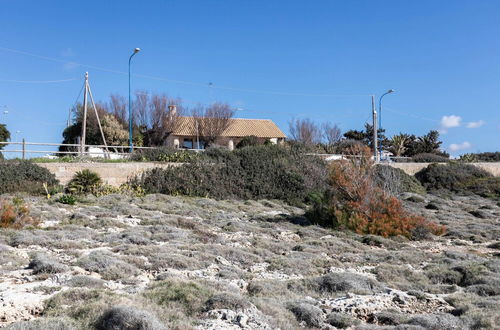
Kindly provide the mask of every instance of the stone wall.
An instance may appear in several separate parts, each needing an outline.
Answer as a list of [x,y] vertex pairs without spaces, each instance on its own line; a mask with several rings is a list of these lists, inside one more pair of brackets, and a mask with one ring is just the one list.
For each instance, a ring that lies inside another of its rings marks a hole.
[[[106,183],[114,186],[118,186],[126,182],[129,177],[139,174],[144,171],[152,168],[159,167],[165,168],[172,166],[179,166],[183,163],[168,163],[146,162],[128,162],[124,163],[38,163],[38,165],[47,168],[51,173],[55,174],[56,178],[64,185],[71,179],[76,172],[85,169],[91,170],[99,174]],[[401,169],[407,173],[413,175],[430,164],[428,163],[390,163],[389,165]],[[494,163],[471,163],[472,165],[480,167],[496,176],[500,176],[500,162]]]
[[[404,171],[408,174],[413,175],[422,169],[428,166],[431,163],[390,163],[391,166],[402,169]],[[500,176],[500,162],[479,162],[477,163],[468,163],[475,166],[476,166],[485,170],[497,177]]]
[[182,163],[166,163],[144,162],[128,162],[124,163],[38,163],[37,165],[47,168],[52,173],[56,176],[60,183],[64,185],[68,183],[76,172],[86,169],[88,169],[99,174],[105,183],[115,186],[118,186],[126,182],[128,178],[141,173],[146,170],[157,167],[165,168],[171,166],[178,166]]

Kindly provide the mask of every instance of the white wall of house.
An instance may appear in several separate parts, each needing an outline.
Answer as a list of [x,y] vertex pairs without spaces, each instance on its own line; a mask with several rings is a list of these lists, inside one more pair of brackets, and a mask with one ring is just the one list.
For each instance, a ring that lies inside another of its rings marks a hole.
[[[172,135],[167,138],[166,145],[170,147],[177,148],[197,149],[197,138],[190,136],[176,136]],[[216,140],[217,145],[226,147],[230,150],[234,150],[237,144],[241,141],[243,137],[222,137]],[[276,144],[282,144],[285,140],[282,138],[270,138],[271,143]],[[263,144],[266,139],[264,138],[260,138],[260,139]],[[203,143],[200,139],[200,147],[202,148]]]

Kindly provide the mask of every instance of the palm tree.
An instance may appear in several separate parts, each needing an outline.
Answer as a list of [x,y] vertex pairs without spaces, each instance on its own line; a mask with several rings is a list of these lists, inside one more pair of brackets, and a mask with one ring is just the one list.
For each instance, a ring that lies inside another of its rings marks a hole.
[[419,153],[433,153],[437,151],[439,151],[440,145],[443,143],[439,141],[439,132],[434,130],[432,130],[427,134],[423,136],[419,137],[418,136],[417,142],[419,146]]
[[389,143],[390,147],[389,146],[389,151],[393,153],[394,156],[399,157],[406,151],[408,142],[410,142],[410,135],[402,133],[395,135],[390,139]]

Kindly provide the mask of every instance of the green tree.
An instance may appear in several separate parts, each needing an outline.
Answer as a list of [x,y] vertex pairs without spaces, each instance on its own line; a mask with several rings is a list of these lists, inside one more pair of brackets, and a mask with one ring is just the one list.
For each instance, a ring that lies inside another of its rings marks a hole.
[[[0,142],[7,142],[10,138],[10,133],[7,128],[5,124],[0,124]],[[4,148],[5,145],[3,144],[0,145],[0,150]]]
[[409,145],[414,139],[415,137],[408,134],[403,133],[399,133],[401,134],[395,135],[389,140],[389,151],[393,153],[393,155],[399,157],[403,155],[406,151]]
[[439,132],[435,130],[431,130],[426,134],[420,137],[410,136],[407,144],[406,149],[402,155],[410,157],[417,155],[417,154],[428,153],[449,157],[448,154],[440,150],[441,143],[443,142],[439,140]]
[[102,119],[102,127],[106,141],[108,145],[121,146],[127,144],[129,133],[123,127],[115,116],[108,114]]
[[[344,137],[349,140],[354,140],[362,142],[373,150],[373,126],[368,123],[365,123],[365,131],[357,130],[350,130],[344,133]],[[385,129],[378,129],[378,141],[379,145],[382,145],[382,148],[385,149],[389,146],[389,141],[385,135]]]
[[[4,124],[0,124],[0,142],[7,142],[10,138],[10,133],[6,127],[6,125]],[[0,150],[2,150],[5,146],[4,144],[0,144]],[[0,151],[0,159],[3,159],[3,155]]]

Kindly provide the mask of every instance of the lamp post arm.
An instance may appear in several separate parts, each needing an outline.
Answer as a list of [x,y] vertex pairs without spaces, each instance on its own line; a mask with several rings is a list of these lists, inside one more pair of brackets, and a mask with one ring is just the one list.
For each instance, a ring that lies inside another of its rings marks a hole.
[[[378,115],[379,121],[379,125],[377,130],[380,130],[382,129],[382,101],[383,97],[391,92],[388,91],[381,95],[379,99],[379,110]],[[382,141],[378,141],[380,142],[378,146],[379,148],[379,152],[381,158],[382,155]],[[376,133],[378,137],[378,131]]]

